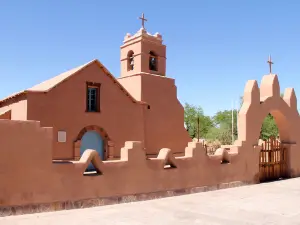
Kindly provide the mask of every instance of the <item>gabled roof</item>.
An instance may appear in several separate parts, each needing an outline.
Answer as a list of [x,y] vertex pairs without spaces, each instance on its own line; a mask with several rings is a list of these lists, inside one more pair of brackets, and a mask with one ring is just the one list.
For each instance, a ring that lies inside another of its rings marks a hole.
[[87,63],[83,65],[72,69],[58,75],[52,78],[34,86],[26,90],[30,91],[47,92],[59,84],[64,81],[68,78],[80,71],[87,67],[89,65],[96,61],[94,60],[92,61]]
[[147,103],[140,101],[138,101],[124,88],[108,70],[96,59],[95,59],[81,66],[72,69],[52,78],[34,86],[30,88],[14,94],[9,96],[4,99],[0,101],[0,103],[3,103],[8,100],[16,97],[22,95],[26,95],[26,93],[31,92],[31,93],[36,92],[47,92],[51,90],[53,88],[57,86],[71,77],[75,75],[79,72],[83,70],[88,66],[95,63],[101,68],[104,72],[114,83],[116,85],[124,92],[124,94],[128,96],[134,103],[143,104],[147,104]]

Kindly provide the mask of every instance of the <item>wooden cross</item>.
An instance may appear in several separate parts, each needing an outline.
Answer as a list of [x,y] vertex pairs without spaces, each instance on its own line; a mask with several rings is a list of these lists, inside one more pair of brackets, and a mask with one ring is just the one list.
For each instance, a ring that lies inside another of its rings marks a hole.
[[272,73],[272,64],[275,64],[272,62],[271,55],[269,55],[269,58],[267,62],[269,65],[269,69],[271,75]]
[[144,17],[144,13],[142,13],[142,17],[140,17],[138,18],[142,20],[142,28],[146,28],[144,26],[144,22],[148,20]]

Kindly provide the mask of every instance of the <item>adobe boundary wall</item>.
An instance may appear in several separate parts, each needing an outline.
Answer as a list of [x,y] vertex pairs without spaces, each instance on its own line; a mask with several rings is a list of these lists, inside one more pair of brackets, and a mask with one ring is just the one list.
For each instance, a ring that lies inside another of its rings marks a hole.
[[[268,113],[272,113],[279,128],[280,138],[287,150],[288,177],[298,177],[300,173],[300,156],[298,144],[300,127],[296,96],[294,90],[289,88],[285,90],[284,96],[280,98],[280,90],[277,75],[268,75],[263,77],[260,89],[256,81],[248,81],[245,88],[244,102],[239,114],[238,126],[239,134],[238,140],[232,146],[225,146],[217,150],[214,155],[207,155],[202,143],[192,142],[188,143],[183,156],[176,157],[171,153],[171,149],[162,148],[156,158],[147,158],[141,142],[133,141],[127,141],[121,151],[120,160],[102,161],[96,151],[91,149],[85,151],[78,161],[52,161],[53,132],[51,128],[41,127],[39,121],[22,121],[0,120],[0,215],[8,215],[83,207],[155,198],[222,188],[237,185],[259,183],[259,157],[261,148],[258,144],[261,124]],[[99,173],[96,175],[88,175],[84,172],[91,162]]]
[[185,189],[164,191],[157,192],[153,193],[149,193],[133,195],[121,196],[102,198],[89,199],[76,201],[57,202],[33,205],[16,206],[0,207],[0,217],[18,215],[37,213],[58,211],[84,208],[88,208],[92,207],[126,203],[133,202],[151,200],[162,198],[178,196],[217,190],[231,188],[239,187],[247,185],[251,185],[253,183],[248,183],[242,182],[236,181],[238,182],[224,183],[219,185],[211,186],[198,187]]

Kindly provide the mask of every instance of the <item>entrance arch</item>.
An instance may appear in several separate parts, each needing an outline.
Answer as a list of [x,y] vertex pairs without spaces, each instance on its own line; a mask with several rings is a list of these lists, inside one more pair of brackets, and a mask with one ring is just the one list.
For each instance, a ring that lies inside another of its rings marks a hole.
[[286,89],[282,98],[280,95],[280,89],[277,75],[267,75],[263,77],[260,89],[258,86],[257,81],[253,80],[248,81],[245,88],[243,103],[239,113],[238,122],[238,138],[239,142],[246,142],[251,145],[257,145],[263,120],[270,112],[275,120],[279,131],[279,135],[282,142],[289,143],[296,143],[298,139],[297,133],[299,125],[299,115],[297,109],[297,101],[294,90],[291,88]]
[[[85,150],[90,149],[96,150],[101,159],[104,160],[104,145],[102,137],[95,131],[93,130],[91,131],[87,131],[83,136],[81,140],[80,152],[80,156],[82,156]],[[94,166],[90,163],[87,169],[89,170],[93,170],[94,168]]]
[[[105,160],[110,157],[110,154],[114,153],[110,150],[113,145],[108,135],[104,129],[95,125],[90,125],[81,129],[74,142],[74,158],[75,160],[79,160],[81,156],[86,149],[93,149],[97,151],[101,160]],[[89,168],[93,168],[90,165]]]
[[[262,148],[258,162],[257,169],[266,162],[269,166],[273,167],[274,162],[283,163],[283,168],[285,168],[287,176],[290,176],[292,166],[291,164],[292,158],[290,149],[298,143],[299,138],[298,131],[300,124],[299,116],[297,108],[297,99],[293,88],[288,88],[286,89],[282,98],[280,95],[280,88],[277,75],[271,74],[263,77],[260,88],[258,86],[257,81],[251,80],[247,82],[244,93],[243,104],[239,113],[238,122],[238,139],[237,143],[242,143],[247,146],[257,146],[263,121],[266,116],[270,113],[274,117],[279,133],[280,142],[273,139],[267,141]],[[293,152],[294,155],[299,153]]]

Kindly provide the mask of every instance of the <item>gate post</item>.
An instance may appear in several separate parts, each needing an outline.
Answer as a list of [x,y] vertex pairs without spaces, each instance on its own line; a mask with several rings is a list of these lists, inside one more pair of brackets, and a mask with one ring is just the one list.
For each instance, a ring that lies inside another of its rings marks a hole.
[[299,177],[300,175],[300,152],[296,143],[292,143],[284,142],[283,145],[284,148],[286,148],[286,165],[287,169],[286,170],[286,174],[288,178]]

